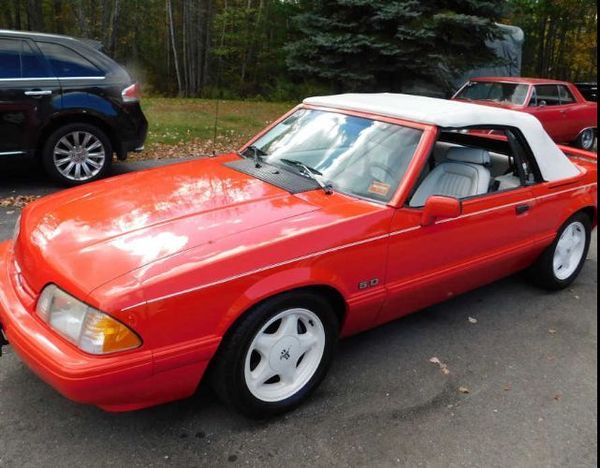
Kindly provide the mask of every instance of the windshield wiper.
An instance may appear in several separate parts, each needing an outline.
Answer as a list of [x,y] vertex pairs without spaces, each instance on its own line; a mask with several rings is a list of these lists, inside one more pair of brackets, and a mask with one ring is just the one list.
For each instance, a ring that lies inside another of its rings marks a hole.
[[315,175],[323,176],[323,174],[319,171],[299,161],[282,158],[280,161],[286,164],[295,166],[300,169],[301,169],[300,173],[316,182],[324,191],[327,195],[333,194],[333,187],[331,183],[324,183],[319,180]]
[[249,157],[247,152],[251,152],[251,156],[254,161],[256,169],[262,167],[261,164],[264,160],[264,157],[268,155],[268,153],[254,145],[249,145],[244,151],[245,157]]

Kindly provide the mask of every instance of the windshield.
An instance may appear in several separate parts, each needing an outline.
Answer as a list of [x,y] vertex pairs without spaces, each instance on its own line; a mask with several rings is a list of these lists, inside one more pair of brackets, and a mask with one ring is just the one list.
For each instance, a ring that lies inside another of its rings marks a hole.
[[310,176],[316,178],[324,185],[330,186],[335,191],[379,201],[387,202],[391,199],[404,175],[419,143],[423,132],[413,128],[332,112],[300,109],[273,128],[254,143],[249,152],[258,151],[264,162],[306,175],[306,169],[310,170]]
[[471,100],[484,100],[517,105],[524,105],[528,92],[528,85],[524,84],[493,82],[469,82],[458,95],[457,98]]

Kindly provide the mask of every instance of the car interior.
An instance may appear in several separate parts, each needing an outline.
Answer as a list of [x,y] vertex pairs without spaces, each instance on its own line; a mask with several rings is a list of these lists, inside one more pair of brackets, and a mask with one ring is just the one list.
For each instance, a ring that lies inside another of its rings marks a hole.
[[538,181],[541,177],[533,158],[520,138],[512,132],[499,129],[450,129],[442,130],[431,154],[428,163],[422,173],[408,204],[411,207],[422,207],[431,195],[441,195],[462,199],[515,189]]

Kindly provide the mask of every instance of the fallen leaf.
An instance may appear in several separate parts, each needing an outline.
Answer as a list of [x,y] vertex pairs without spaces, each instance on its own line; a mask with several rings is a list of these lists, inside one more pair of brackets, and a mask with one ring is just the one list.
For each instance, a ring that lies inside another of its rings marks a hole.
[[15,196],[0,198],[0,207],[21,208],[25,207],[28,204],[40,198],[40,196],[29,195],[27,196],[19,195]]
[[550,329],[547,331],[551,334],[556,334],[557,332],[557,330],[555,329]]
[[438,366],[443,374],[445,375],[449,375],[451,373],[450,372],[446,364],[442,362],[437,357],[433,357],[429,359],[429,363],[430,362]]
[[462,386],[458,388],[459,393],[468,394],[470,393],[470,390],[466,387]]
[[561,399],[562,395],[559,393],[557,394],[555,394],[553,398],[555,401],[559,401]]
[[512,388],[511,384],[507,384],[506,386],[505,384],[504,391],[511,391],[512,389]]

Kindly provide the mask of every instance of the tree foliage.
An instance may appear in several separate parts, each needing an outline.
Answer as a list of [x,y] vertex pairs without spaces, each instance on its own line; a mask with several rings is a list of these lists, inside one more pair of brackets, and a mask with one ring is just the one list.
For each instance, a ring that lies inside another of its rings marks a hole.
[[477,65],[491,62],[495,59],[484,42],[499,36],[494,22],[502,15],[502,2],[474,1],[451,1],[425,2],[414,0],[325,0],[314,3],[310,9],[296,18],[297,25],[303,36],[301,40],[289,45],[288,65],[292,71],[333,82],[339,90],[402,90],[405,83],[417,80],[433,81],[447,87],[449,78]]
[[523,27],[526,33],[524,69],[530,74],[576,80],[596,76],[595,60],[597,9],[593,0],[279,0],[0,0],[0,28],[58,33],[101,41],[106,52],[124,65],[144,84],[146,91],[155,94],[191,96],[254,97],[277,99],[296,99],[308,94],[350,90],[374,91],[378,90],[397,91],[414,81],[424,81],[447,87],[453,75],[490,61],[491,56],[484,42],[496,34],[495,22],[501,19]]
[[521,27],[525,33],[526,44],[523,61],[524,73],[532,76],[547,77],[576,81],[597,79],[597,0],[513,0],[511,13],[508,19],[511,23]]

